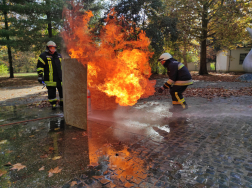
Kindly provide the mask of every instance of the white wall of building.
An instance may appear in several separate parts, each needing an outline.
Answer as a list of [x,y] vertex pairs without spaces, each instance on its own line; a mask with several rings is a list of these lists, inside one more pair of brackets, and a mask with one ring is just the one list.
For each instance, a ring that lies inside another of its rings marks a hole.
[[222,51],[218,51],[220,52],[217,52],[216,59],[216,71],[225,72],[229,71],[228,70],[229,53],[229,52]]
[[240,60],[240,54],[244,54],[249,52],[250,50],[250,48],[239,48],[232,50],[228,50],[227,52],[221,51],[218,52],[216,58],[216,71],[225,72],[242,72],[244,71],[242,65],[243,64],[239,64]]
[[250,48],[238,48],[234,50],[231,50],[231,54],[230,58],[231,56],[230,60],[229,69],[228,71],[244,71],[242,64],[239,64],[240,60],[240,54],[244,54],[249,52],[250,50]]

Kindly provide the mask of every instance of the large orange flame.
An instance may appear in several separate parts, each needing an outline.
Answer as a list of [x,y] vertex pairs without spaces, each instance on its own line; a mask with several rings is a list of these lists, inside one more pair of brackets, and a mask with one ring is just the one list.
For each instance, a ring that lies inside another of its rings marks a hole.
[[[105,24],[100,31],[99,40],[94,40],[95,36],[89,29],[89,20],[93,15],[91,11],[87,11],[84,15],[78,15],[78,11],[80,7],[76,6],[71,10],[65,10],[66,20],[66,28],[62,33],[63,38],[67,47],[67,50],[71,58],[76,58],[84,65],[88,64],[88,87],[100,91],[98,92],[91,93],[91,98],[98,93],[104,93],[109,97],[113,97],[116,102],[122,106],[132,106],[142,97],[147,97],[154,94],[155,90],[154,89],[155,82],[151,82],[148,78],[151,76],[151,69],[148,62],[150,58],[153,54],[148,49],[150,42],[143,31],[141,31],[137,28],[133,29],[126,26],[124,18],[119,18],[112,9],[108,16]],[[135,38],[131,36],[137,36]]]

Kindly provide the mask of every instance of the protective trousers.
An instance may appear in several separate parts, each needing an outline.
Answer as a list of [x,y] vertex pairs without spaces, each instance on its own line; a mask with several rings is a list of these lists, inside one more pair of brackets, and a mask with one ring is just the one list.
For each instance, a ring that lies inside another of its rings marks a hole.
[[175,108],[187,109],[188,107],[186,103],[184,98],[183,97],[182,93],[185,91],[188,86],[182,86],[172,85],[174,86],[170,88],[170,92],[172,99],[172,103]]
[[53,86],[47,86],[48,92],[48,96],[49,102],[53,105],[54,103],[55,105],[57,101],[56,94],[56,88],[57,88],[59,94],[60,100],[60,104],[62,103],[63,105],[63,91],[62,86],[57,85],[56,87]]

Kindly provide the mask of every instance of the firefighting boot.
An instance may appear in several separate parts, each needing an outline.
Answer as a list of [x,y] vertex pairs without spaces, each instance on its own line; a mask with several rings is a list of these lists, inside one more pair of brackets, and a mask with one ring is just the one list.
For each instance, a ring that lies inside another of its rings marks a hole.
[[182,104],[183,110],[184,110],[188,109],[188,106],[186,102],[183,102]]
[[56,104],[52,104],[52,110],[56,110]]

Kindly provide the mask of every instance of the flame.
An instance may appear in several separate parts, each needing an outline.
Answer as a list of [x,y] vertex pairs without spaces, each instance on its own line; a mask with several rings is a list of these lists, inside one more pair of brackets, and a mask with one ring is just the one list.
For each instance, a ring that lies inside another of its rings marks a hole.
[[[122,106],[132,106],[142,97],[147,97],[154,94],[155,90],[154,87],[155,83],[148,80],[151,75],[151,69],[148,62],[153,53],[149,51],[150,40],[147,38],[145,33],[138,28],[134,29],[127,24],[123,17],[118,17],[115,11],[112,9],[108,15],[106,20],[106,24],[101,28],[98,40],[89,28],[89,20],[93,15],[91,11],[88,11],[80,15],[78,11],[81,8],[77,6],[71,10],[65,10],[66,20],[66,25],[65,29],[62,33],[63,38],[67,47],[67,50],[71,58],[77,58],[79,62],[85,65],[88,64],[88,87],[105,94],[108,98],[112,97],[114,101]],[[99,92],[91,92],[91,97],[100,93]]]
[[99,149],[97,149],[97,145],[93,142],[92,149],[89,145],[89,156],[90,164],[98,164],[99,160],[100,158],[100,160],[104,157],[109,156],[109,168],[116,168],[113,174],[114,178],[118,178],[124,177],[125,179],[130,176],[130,177],[135,178],[142,178],[147,176],[145,161],[140,158],[139,157],[138,153],[133,151],[129,152],[127,147],[123,146],[123,148],[120,148],[120,150],[113,148],[112,145],[103,146]]

